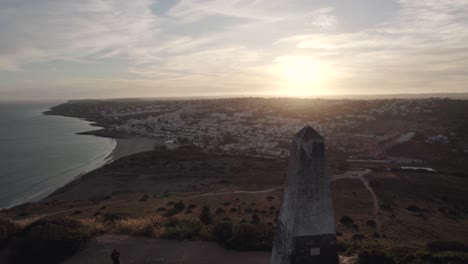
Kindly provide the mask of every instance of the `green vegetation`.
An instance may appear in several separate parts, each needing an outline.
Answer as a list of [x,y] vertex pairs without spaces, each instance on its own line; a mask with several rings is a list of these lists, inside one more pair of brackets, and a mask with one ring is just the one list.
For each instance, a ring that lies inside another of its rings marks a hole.
[[42,219],[28,226],[20,232],[11,246],[11,255],[13,263],[58,263],[71,256],[83,247],[84,243],[92,236],[93,232],[91,228],[85,226],[79,221],[66,218],[51,218],[49,219]]
[[358,253],[358,263],[361,264],[372,264],[376,263],[383,264],[391,264],[395,263],[395,262],[391,256],[390,256],[385,252],[378,250],[372,249],[374,250],[363,250]]
[[271,226],[264,224],[258,224],[241,223],[234,225],[234,226],[231,238],[221,243],[224,247],[231,249],[240,250],[269,250],[272,248],[272,244],[274,236],[274,230]]
[[179,213],[185,209],[185,204],[181,201],[178,202],[173,204],[173,208],[169,209],[166,214],[168,215],[166,216],[171,216],[175,215]]
[[340,222],[344,225],[349,226],[347,225],[352,225],[354,222],[352,218],[346,215],[344,217],[343,215],[340,219]]
[[213,223],[213,218],[209,207],[205,205],[206,206],[203,206],[200,216],[200,220],[203,224],[208,225]]
[[[468,254],[465,247],[463,250],[464,252],[455,252],[455,250],[462,250],[459,244],[456,245],[451,243],[437,241],[436,246],[439,250],[443,248],[447,252],[433,252],[422,250],[417,250],[410,248],[395,248],[391,250],[387,250],[380,247],[373,247],[359,246],[357,263],[362,264],[383,263],[394,264],[461,264],[468,263]],[[347,248],[345,254],[352,255],[357,245],[352,246],[340,244],[339,248],[342,253],[344,248]],[[429,248],[429,244],[433,245],[435,243],[432,242],[427,245]]]
[[213,236],[216,241],[220,244],[222,245],[232,237],[233,233],[233,229],[234,227],[232,222],[228,221],[225,221],[218,223],[214,226],[213,231]]
[[365,223],[369,226],[375,228],[377,225],[375,221],[373,220],[369,220]]
[[194,239],[199,237],[201,229],[202,231],[202,226],[199,221],[181,220],[180,221],[176,221],[171,223],[166,227],[165,232],[162,237],[164,238],[171,239],[177,239],[181,240],[186,239]]

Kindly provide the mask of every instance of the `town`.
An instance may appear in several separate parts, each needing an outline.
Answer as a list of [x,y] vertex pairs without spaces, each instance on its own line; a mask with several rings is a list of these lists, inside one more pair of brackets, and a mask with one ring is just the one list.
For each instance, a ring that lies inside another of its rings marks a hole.
[[[149,99],[107,100],[86,100],[72,101],[53,108],[50,113],[84,118],[96,122],[96,126],[102,126],[105,130],[90,132],[97,135],[113,137],[143,137],[157,140],[156,148],[165,148],[172,149],[182,145],[193,145],[209,151],[231,153],[265,157],[287,157],[291,135],[306,124],[311,125],[325,137],[328,151],[343,154],[348,160],[373,161],[385,160],[400,163],[422,163],[435,155],[426,158],[424,149],[438,149],[440,153],[448,152],[454,155],[465,155],[468,151],[467,121],[468,103],[456,100],[436,98],[422,99],[354,100],[297,99],[277,98],[237,98],[227,99],[182,100],[178,101]],[[410,143],[418,145],[419,152],[409,155],[396,155],[397,146]]]

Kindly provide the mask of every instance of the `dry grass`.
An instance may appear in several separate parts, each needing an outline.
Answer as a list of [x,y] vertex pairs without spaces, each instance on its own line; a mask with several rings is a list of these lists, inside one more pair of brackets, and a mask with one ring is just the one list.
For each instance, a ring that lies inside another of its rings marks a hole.
[[85,218],[79,219],[83,224],[92,228],[97,231],[108,233],[120,234],[133,235],[142,235],[150,237],[157,238],[161,236],[164,232],[167,224],[167,219],[161,216],[150,216],[152,217],[140,218],[129,218],[121,219],[110,222],[105,222],[101,217]]

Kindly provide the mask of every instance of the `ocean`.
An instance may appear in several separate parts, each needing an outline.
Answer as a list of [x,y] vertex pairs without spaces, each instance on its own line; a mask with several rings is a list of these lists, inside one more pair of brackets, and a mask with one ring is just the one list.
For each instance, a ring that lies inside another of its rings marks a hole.
[[77,135],[76,133],[98,129],[92,126],[89,122],[75,118],[43,115],[42,112],[61,102],[36,102],[32,103],[20,102],[8,103],[0,102],[0,208],[6,208],[30,201],[36,201],[45,197],[57,189],[84,173],[103,165],[114,148],[116,143],[113,139],[84,135]]

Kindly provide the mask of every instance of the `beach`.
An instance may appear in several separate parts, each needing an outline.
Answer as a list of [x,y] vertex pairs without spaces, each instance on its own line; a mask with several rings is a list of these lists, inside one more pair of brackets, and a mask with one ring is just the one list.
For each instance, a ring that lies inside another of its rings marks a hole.
[[114,139],[116,143],[114,148],[110,154],[106,157],[107,163],[114,161],[123,157],[142,152],[154,150],[155,140],[146,138],[130,138],[126,139],[118,138]]

